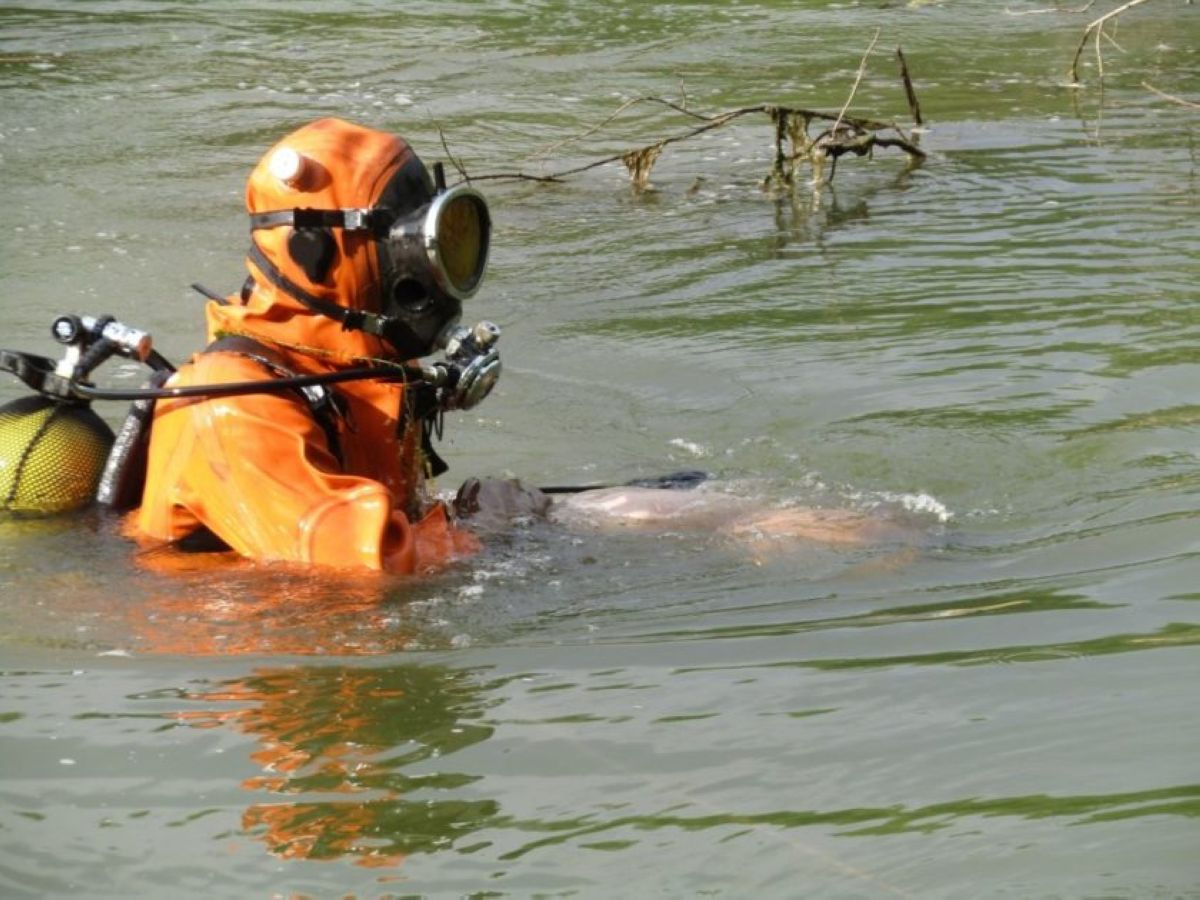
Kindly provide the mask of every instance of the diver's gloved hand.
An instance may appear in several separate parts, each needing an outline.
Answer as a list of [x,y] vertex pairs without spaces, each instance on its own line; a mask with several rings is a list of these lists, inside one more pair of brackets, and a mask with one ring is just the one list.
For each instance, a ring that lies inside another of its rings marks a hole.
[[499,530],[508,527],[514,519],[525,517],[546,517],[551,505],[551,498],[536,488],[526,488],[517,479],[480,479],[472,477],[463,483],[452,503],[453,511],[458,518],[468,520],[474,530]]

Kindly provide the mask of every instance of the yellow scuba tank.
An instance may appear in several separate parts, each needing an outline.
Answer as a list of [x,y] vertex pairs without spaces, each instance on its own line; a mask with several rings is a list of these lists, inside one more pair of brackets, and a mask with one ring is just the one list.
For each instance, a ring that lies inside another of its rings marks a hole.
[[113,498],[124,500],[139,486],[132,465],[126,465],[142,443],[125,426],[115,454],[113,429],[90,408],[88,374],[114,354],[142,361],[156,370],[173,368],[153,350],[150,335],[115,321],[112,317],[60,316],[52,323],[52,336],[67,349],[59,362],[29,353],[0,349],[0,371],[13,374],[37,393],[0,405],[0,512],[51,514],[75,510],[100,498],[115,508]]
[[114,441],[113,431],[89,406],[64,402],[38,395],[22,397],[0,406],[0,510],[27,513],[52,513],[68,511],[90,503],[95,498],[97,486]]

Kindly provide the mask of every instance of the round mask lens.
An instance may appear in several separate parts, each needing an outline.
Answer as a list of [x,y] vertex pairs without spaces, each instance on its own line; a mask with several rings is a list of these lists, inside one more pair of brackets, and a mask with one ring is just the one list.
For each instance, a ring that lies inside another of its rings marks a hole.
[[490,227],[490,218],[483,198],[473,191],[451,192],[442,205],[435,222],[435,237],[438,257],[444,278],[454,293],[464,297],[473,293],[481,280],[487,259]]

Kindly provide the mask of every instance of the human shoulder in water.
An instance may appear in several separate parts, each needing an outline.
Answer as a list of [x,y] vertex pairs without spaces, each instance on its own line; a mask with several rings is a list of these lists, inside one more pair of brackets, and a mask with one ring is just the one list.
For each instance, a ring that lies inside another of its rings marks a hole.
[[813,542],[832,546],[851,547],[898,540],[907,534],[902,526],[881,516],[845,509],[774,505],[730,492],[690,471],[658,479],[637,480],[625,485],[589,487],[584,489],[551,489],[553,493],[526,487],[516,480],[492,479],[469,479],[460,489],[452,505],[458,518],[484,534],[507,530],[517,518],[542,518],[577,531],[700,532],[723,536],[741,542],[773,541],[784,544],[790,541]]

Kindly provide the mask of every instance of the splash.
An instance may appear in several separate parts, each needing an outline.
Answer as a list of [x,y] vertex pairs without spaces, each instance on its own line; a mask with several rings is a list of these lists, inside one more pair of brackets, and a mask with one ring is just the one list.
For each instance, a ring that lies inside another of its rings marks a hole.
[[935,517],[939,524],[946,524],[954,517],[954,513],[944,504],[932,495],[922,492],[914,493],[880,491],[868,493],[858,493],[847,496],[853,501],[863,503],[873,510],[877,510],[894,507],[913,515]]
[[710,451],[702,445],[685,439],[676,437],[667,442],[669,445],[685,451],[686,452],[697,458],[702,458],[710,455]]

